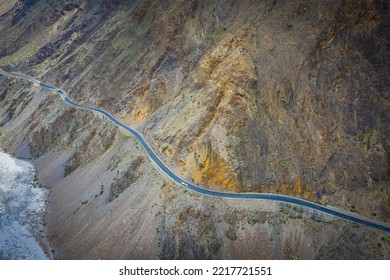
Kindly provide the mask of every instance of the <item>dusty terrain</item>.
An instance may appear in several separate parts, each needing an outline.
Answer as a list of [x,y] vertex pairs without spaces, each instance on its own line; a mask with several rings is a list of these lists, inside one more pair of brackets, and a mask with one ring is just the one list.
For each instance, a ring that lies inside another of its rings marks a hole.
[[[50,1],[0,1],[0,68],[9,71],[21,71],[64,89],[78,102],[104,108],[143,133],[170,168],[185,178],[205,187],[222,190],[273,192],[293,195],[324,204],[328,204],[384,222],[390,222],[389,138],[390,128],[389,78],[390,52],[390,7],[388,1],[254,1]],[[59,97],[21,81],[0,79],[0,147],[20,157],[33,159],[42,184],[51,188],[46,215],[48,235],[58,258],[389,258],[389,235],[277,203],[219,200],[186,193],[155,170],[135,140],[124,135],[106,121],[90,113],[65,106]]]

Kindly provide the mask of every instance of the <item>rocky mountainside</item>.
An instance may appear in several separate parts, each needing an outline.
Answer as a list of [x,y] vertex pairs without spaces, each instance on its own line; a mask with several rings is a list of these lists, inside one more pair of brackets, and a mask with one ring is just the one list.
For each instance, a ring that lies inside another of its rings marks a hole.
[[[196,1],[168,0],[160,1],[146,0],[86,1],[0,0],[0,68],[9,71],[19,71],[65,89],[71,98],[83,104],[101,107],[111,112],[127,124],[142,132],[167,165],[183,177],[207,188],[229,191],[273,192],[291,195],[334,206],[385,222],[390,222],[390,101],[390,5],[388,1],[229,0]],[[18,156],[34,159],[42,183],[53,189],[48,204],[49,237],[58,251],[57,256],[67,258],[158,258],[241,258],[237,244],[265,244],[261,254],[256,251],[245,257],[280,258],[356,258],[388,258],[389,239],[373,233],[335,224],[329,226],[293,210],[278,214],[255,203],[248,208],[240,202],[218,202],[184,193],[155,171],[133,139],[123,136],[114,126],[90,113],[65,106],[58,97],[21,81],[2,79],[0,83],[0,146]],[[112,247],[108,241],[122,229],[120,239],[128,240],[132,245]],[[138,213],[149,210],[152,204],[162,208],[139,221],[131,209]],[[347,245],[354,238],[366,240],[368,250]],[[315,249],[299,248],[308,237],[317,245]],[[137,226],[128,228],[126,219],[135,219]],[[102,230],[111,238],[99,238],[96,233]],[[337,235],[344,245],[332,243]],[[162,226],[150,228],[151,221]],[[240,224],[249,221],[250,229]],[[280,223],[289,225],[280,229]]]

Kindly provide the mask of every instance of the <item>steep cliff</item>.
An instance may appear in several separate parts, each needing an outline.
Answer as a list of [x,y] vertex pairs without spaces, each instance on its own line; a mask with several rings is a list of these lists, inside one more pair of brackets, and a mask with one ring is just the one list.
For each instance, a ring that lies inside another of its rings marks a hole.
[[[123,1],[26,1],[0,1],[0,68],[9,71],[20,71],[65,89],[73,99],[83,104],[98,106],[110,111],[126,123],[142,132],[168,166],[183,177],[207,188],[230,191],[274,192],[297,196],[362,214],[366,217],[386,222],[390,222],[390,139],[389,69],[390,65],[390,4],[386,1],[276,1],[272,0],[158,1],[147,0]],[[43,90],[31,86],[24,82],[2,79],[0,83],[0,146],[22,157],[32,157],[41,168],[49,168],[41,159],[54,160],[57,174],[50,177],[43,169],[41,179],[53,188],[53,198],[49,199],[49,208],[54,213],[50,221],[53,241],[62,249],[62,256],[71,257],[71,247],[81,245],[80,227],[91,234],[109,223],[99,223],[97,217],[108,219],[109,211],[127,212],[122,209],[134,199],[128,186],[146,186],[154,190],[169,184],[158,174],[151,174],[152,167],[140,150],[128,155],[120,146],[129,141],[104,119],[100,119],[92,114],[65,106],[60,99]],[[237,242],[231,229],[238,227],[237,222],[221,225],[229,238],[222,238],[214,222],[235,209],[234,204],[217,211],[217,206],[206,199],[198,205],[190,206],[187,195],[176,189],[177,205],[184,205],[178,213],[169,208],[160,217],[161,229],[156,234],[161,246],[148,256],[168,258],[238,257],[224,242]],[[332,249],[324,248],[309,252],[298,251],[298,257],[337,257]],[[269,254],[261,257],[283,257],[284,248],[275,248],[276,241],[268,243]],[[278,215],[271,214],[267,226],[261,225],[262,232],[273,232]],[[297,223],[298,230],[293,234],[306,239],[308,226]],[[244,219],[252,210],[245,209],[234,217],[234,221]],[[89,253],[77,252],[74,257],[100,256],[85,249]],[[204,235],[201,243],[189,244],[191,237]],[[163,187],[161,201],[172,196]],[[357,256],[356,251],[347,251],[344,257]],[[340,235],[347,236],[353,233],[347,227]],[[128,252],[123,255],[112,253],[112,257],[131,257]],[[85,177],[77,187],[76,174]],[[60,226],[55,224],[57,218],[67,222]],[[205,221],[201,229],[195,221]],[[144,193],[148,202],[155,199]],[[68,204],[78,197],[77,205]],[[136,149],[135,143],[125,147]],[[94,172],[102,173],[94,179]],[[115,155],[114,151],[127,155]]]

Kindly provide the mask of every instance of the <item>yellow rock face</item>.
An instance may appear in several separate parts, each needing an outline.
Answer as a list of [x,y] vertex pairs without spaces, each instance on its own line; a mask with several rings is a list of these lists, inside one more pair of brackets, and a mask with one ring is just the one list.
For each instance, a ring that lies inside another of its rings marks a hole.
[[194,181],[198,184],[206,184],[213,189],[223,190],[222,189],[233,191],[239,191],[239,182],[236,175],[230,168],[227,162],[216,154],[211,155],[207,155],[206,157],[198,166],[194,166],[191,170],[191,175]]

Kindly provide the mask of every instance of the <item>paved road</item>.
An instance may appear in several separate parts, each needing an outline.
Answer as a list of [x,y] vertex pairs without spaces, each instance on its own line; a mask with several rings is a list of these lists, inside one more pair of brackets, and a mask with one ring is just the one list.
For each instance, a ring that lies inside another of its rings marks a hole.
[[59,94],[66,103],[76,107],[101,113],[116,125],[135,136],[140,142],[146,152],[154,163],[173,181],[181,186],[197,193],[209,196],[232,199],[270,200],[288,203],[306,207],[349,221],[383,231],[390,234],[390,227],[385,225],[379,224],[374,221],[366,219],[355,214],[349,213],[340,209],[330,208],[298,198],[288,196],[265,193],[242,193],[220,192],[202,188],[184,180],[179,177],[164,164],[139,132],[132,128],[122,123],[108,112],[102,109],[98,108],[81,105],[69,99],[64,91],[60,89],[43,83],[31,77],[18,73],[9,73],[0,70],[0,74],[4,76],[12,77],[26,80],[45,88],[54,91]]

